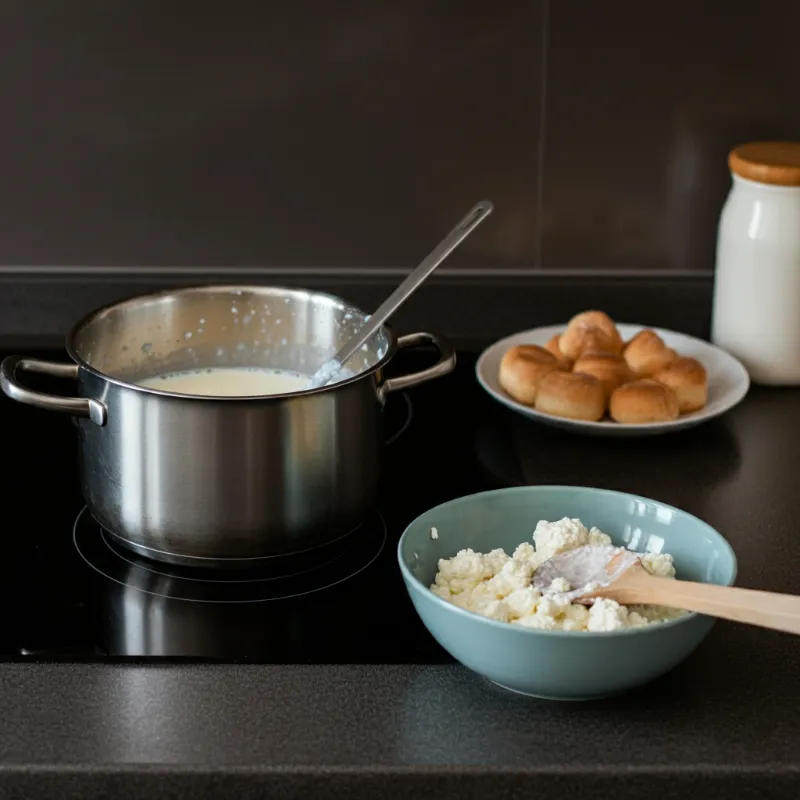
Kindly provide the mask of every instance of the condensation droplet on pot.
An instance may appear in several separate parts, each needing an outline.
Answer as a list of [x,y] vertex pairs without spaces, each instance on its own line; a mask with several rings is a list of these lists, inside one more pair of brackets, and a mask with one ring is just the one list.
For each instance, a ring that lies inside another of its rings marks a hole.
[[223,357],[225,353],[225,349],[223,347],[219,347],[218,349],[217,347],[216,353],[217,357]]
[[238,310],[237,306],[233,305],[232,304],[231,311],[234,314],[238,314]]
[[203,327],[199,327],[197,330],[198,335],[199,334],[201,334],[204,332],[204,328]]
[[187,340],[191,338],[192,336],[192,332],[190,331],[185,331],[183,335],[185,340]]
[[205,318],[200,318],[199,321],[199,323],[201,326],[205,324],[206,322]]
[[242,322],[243,325],[246,326],[252,321],[252,313],[248,313],[243,317]]
[[149,342],[145,342],[147,343],[142,344],[141,349],[142,352],[148,355],[152,354],[153,345]]

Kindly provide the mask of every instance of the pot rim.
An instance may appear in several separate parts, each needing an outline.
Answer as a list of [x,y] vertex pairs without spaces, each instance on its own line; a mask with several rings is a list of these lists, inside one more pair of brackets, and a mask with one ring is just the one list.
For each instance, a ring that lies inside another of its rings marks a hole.
[[359,307],[334,294],[305,288],[275,285],[241,284],[214,284],[181,287],[132,296],[123,300],[109,303],[84,315],[70,328],[65,337],[65,347],[69,356],[81,369],[106,382],[138,392],[179,399],[219,402],[266,401],[280,401],[330,392],[354,383],[379,371],[393,358],[397,349],[397,339],[390,325],[385,325],[379,330],[387,335],[388,343],[387,351],[382,358],[373,365],[351,377],[331,385],[275,395],[215,396],[171,392],[143,386],[109,375],[94,367],[76,354],[74,340],[79,332],[104,312],[170,296],[197,293],[210,294],[242,292],[257,292],[267,289],[296,294],[314,295],[366,314]]

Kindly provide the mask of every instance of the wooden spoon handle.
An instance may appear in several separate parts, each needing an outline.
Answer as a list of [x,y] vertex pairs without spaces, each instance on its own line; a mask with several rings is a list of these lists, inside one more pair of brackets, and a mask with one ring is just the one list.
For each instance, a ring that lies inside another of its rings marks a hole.
[[606,595],[624,604],[637,603],[661,605],[705,614],[716,617],[796,634],[800,634],[800,596],[652,577],[642,570],[632,570],[607,589]]

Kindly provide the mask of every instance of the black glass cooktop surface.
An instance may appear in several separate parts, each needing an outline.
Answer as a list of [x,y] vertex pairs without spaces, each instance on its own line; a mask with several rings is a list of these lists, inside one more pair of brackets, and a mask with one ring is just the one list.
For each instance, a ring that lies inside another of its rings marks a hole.
[[[489,401],[474,380],[475,355],[461,351],[455,373],[391,398],[387,404],[382,482],[378,505],[360,526],[316,562],[300,563],[280,574],[178,568],[145,559],[121,546],[92,519],[81,498],[76,465],[76,439],[68,415],[27,407],[0,395],[5,467],[0,485],[5,510],[0,584],[6,617],[0,629],[0,659],[55,660],[191,659],[269,663],[430,663],[450,660],[422,627],[409,601],[396,564],[396,544],[406,525],[431,506],[474,491],[523,482],[510,430],[508,412]],[[405,373],[427,366],[436,356],[422,350],[399,352],[388,373]],[[71,384],[43,379],[37,385],[67,394]],[[30,352],[36,357],[64,361],[62,352]]]

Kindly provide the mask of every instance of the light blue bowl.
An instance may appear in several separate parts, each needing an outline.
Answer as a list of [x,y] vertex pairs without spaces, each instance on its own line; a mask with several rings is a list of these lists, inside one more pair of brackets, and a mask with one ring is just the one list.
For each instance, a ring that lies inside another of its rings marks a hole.
[[[510,553],[523,541],[530,541],[537,521],[577,517],[588,527],[595,526],[610,535],[615,543],[636,551],[659,551],[673,554],[678,578],[731,586],[736,576],[736,558],[730,546],[720,534],[698,518],[663,503],[622,492],[575,486],[532,486],[489,491],[460,498],[428,510],[409,525],[398,543],[398,558],[403,578],[417,613],[433,637],[459,662],[503,687],[524,694],[548,699],[583,700],[602,698],[629,690],[663,675],[684,660],[708,634],[715,620],[696,614],[642,628],[603,633],[537,630],[492,620],[459,608],[430,592],[441,558],[449,558],[466,547],[483,553],[499,547]],[[431,527],[437,528],[438,539],[431,538]]]

